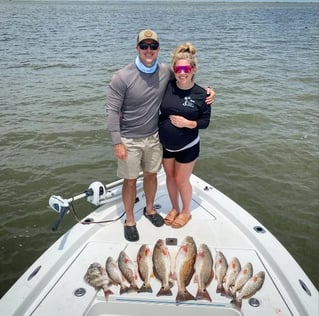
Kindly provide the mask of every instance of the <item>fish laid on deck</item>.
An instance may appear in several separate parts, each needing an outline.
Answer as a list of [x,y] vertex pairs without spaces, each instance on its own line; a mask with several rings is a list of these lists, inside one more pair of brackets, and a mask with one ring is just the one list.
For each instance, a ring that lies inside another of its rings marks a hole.
[[206,244],[200,244],[198,248],[195,264],[195,280],[198,284],[198,288],[196,296],[196,299],[204,299],[209,301],[213,301],[207,291],[207,288],[213,279],[214,275],[213,266],[213,258],[210,250]]
[[195,300],[195,298],[186,288],[189,284],[192,277],[194,273],[194,264],[196,259],[197,249],[196,245],[192,237],[186,236],[183,241],[177,253],[175,261],[175,271],[178,289],[176,298],[176,302],[179,302],[191,300]]
[[138,252],[137,257],[138,270],[140,277],[143,282],[142,286],[140,287],[139,292],[146,292],[153,293],[152,288],[150,282],[153,272],[152,252],[149,246],[144,244],[140,248]]
[[215,273],[215,277],[217,281],[217,285],[216,292],[217,293],[225,294],[225,290],[223,284],[225,275],[226,275],[228,267],[228,264],[226,259],[224,255],[221,251],[217,251],[216,254],[214,267]]
[[235,297],[237,291],[239,291],[252,276],[253,274],[253,267],[251,263],[249,262],[243,266],[236,279],[234,284],[231,288],[231,292],[233,297]]
[[241,265],[238,258],[237,257],[233,257],[231,261],[229,262],[228,267],[226,274],[224,278],[224,283],[225,295],[231,297],[232,297],[231,289],[230,289],[234,284],[237,277],[241,269]]
[[240,309],[242,305],[242,301],[243,299],[247,299],[251,297],[259,290],[260,290],[264,282],[265,278],[265,273],[264,271],[260,271],[250,278],[245,284],[239,292],[237,292],[235,299],[231,301],[231,303]]
[[128,292],[137,292],[138,290],[138,286],[136,282],[138,279],[138,277],[135,264],[134,263],[130,257],[123,251],[121,251],[119,255],[118,262],[119,268],[125,278],[130,284],[130,286]]
[[171,296],[172,294],[171,288],[174,284],[170,281],[171,273],[171,256],[169,251],[163,239],[159,239],[154,246],[152,259],[153,261],[153,269],[155,277],[161,281],[161,287],[156,296]]
[[88,284],[92,286],[97,290],[103,289],[106,300],[110,296],[108,295],[114,294],[110,289],[109,287],[111,282],[110,281],[107,276],[106,272],[103,266],[99,263],[94,263],[90,264],[84,277],[84,279]]
[[126,293],[128,290],[129,289],[121,272],[118,266],[118,264],[112,257],[108,257],[106,261],[105,268],[108,275],[108,276],[114,285],[119,285],[120,287],[120,294]]

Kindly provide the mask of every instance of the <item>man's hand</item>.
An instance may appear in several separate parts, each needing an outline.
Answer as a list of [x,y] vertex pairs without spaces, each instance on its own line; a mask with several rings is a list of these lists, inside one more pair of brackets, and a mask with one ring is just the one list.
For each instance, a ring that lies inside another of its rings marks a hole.
[[206,92],[207,92],[207,96],[205,102],[207,103],[205,104],[212,105],[213,105],[215,97],[215,93],[213,89],[209,87],[207,87]]
[[121,144],[115,144],[114,147],[114,154],[117,159],[123,160],[127,159],[128,154],[127,151],[127,150],[124,144],[120,143]]

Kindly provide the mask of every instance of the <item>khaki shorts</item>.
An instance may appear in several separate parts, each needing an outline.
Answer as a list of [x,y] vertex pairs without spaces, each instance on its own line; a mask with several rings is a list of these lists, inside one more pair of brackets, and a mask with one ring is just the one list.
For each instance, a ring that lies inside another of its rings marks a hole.
[[163,151],[162,146],[159,140],[158,132],[151,136],[143,138],[126,138],[122,137],[121,140],[126,147],[128,151],[128,158],[125,160],[118,160],[117,176],[124,179],[136,179],[141,171],[145,172],[156,173],[160,170],[162,162],[162,153]]

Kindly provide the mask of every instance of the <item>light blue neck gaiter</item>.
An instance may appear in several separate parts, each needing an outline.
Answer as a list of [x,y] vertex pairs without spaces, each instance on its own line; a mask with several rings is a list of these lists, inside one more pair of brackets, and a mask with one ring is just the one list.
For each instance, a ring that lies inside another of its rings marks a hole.
[[139,56],[137,56],[135,62],[136,65],[139,70],[144,73],[153,73],[157,70],[158,64],[158,60],[156,57],[156,59],[153,66],[149,67],[146,66],[140,61]]

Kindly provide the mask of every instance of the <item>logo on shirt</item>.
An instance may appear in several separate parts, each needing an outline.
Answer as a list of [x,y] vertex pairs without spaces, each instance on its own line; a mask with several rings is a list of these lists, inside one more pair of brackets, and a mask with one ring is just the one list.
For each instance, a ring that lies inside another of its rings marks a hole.
[[195,102],[195,101],[190,98],[192,97],[184,97],[184,101],[182,105],[188,107],[192,107],[193,109]]

